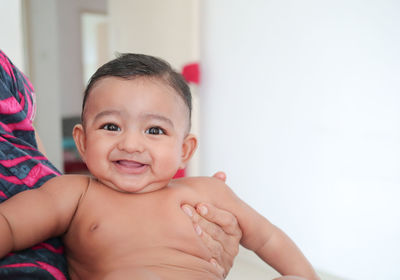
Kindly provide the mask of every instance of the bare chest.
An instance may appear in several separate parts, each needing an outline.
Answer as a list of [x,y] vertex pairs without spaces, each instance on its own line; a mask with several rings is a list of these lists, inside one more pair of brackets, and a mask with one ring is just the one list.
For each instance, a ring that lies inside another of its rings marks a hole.
[[210,256],[208,251],[194,231],[192,223],[181,209],[182,203],[196,203],[195,194],[191,189],[167,189],[147,194],[116,194],[111,190],[112,194],[106,189],[97,189],[88,192],[81,202],[70,228],[64,239],[67,249],[67,256],[79,263],[91,262],[87,266],[97,267],[106,264],[111,267],[126,262],[126,265],[134,264],[139,266],[156,265],[160,262],[165,263],[168,259],[158,259],[155,255],[170,256],[172,262],[175,254],[181,256],[183,253],[190,257],[208,260]]

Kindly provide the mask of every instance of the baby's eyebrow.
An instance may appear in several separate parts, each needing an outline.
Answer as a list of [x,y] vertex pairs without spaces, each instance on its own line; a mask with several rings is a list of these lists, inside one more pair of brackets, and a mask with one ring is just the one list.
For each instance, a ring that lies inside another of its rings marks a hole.
[[105,116],[114,115],[120,115],[121,113],[120,111],[116,110],[104,110],[106,111],[102,111],[96,115],[94,119],[95,121]]
[[155,119],[164,122],[168,123],[170,126],[174,127],[174,125],[172,121],[168,118],[162,115],[151,113],[146,113],[142,115],[142,118],[147,119]]

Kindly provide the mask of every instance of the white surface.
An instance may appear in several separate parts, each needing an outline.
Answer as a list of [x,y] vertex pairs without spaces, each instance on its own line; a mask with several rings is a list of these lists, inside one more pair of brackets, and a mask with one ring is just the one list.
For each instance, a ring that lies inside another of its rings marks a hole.
[[[270,280],[276,278],[280,276],[276,271],[266,264],[256,255],[252,252],[242,247],[241,247],[238,255],[235,260],[234,264],[226,279],[229,280],[241,280],[245,279],[254,280],[259,280],[261,279],[266,280]],[[317,270],[318,275],[319,275],[321,280],[345,280],[344,278],[340,278]]]
[[400,194],[400,23],[400,1],[316,1],[275,1],[203,0],[202,5],[202,19],[201,57],[203,69],[203,79],[199,93],[202,111],[202,174],[209,174],[222,169],[228,173],[228,184],[246,201],[289,234],[317,268],[351,279],[400,279],[400,271],[397,267],[400,260],[400,205],[398,201]]
[[84,11],[104,12],[105,6],[105,0],[76,0],[64,1],[42,0],[29,0],[27,7],[27,17],[30,42],[29,43],[31,58],[30,64],[31,70],[30,77],[36,90],[37,96],[38,110],[36,120],[36,127],[41,137],[47,152],[48,159],[62,171],[63,166],[62,143],[62,118],[80,115],[81,106],[84,87],[82,69],[80,27],[80,13]]
[[110,22],[110,57],[114,58],[115,52],[132,52],[149,54],[154,56],[161,57],[169,62],[175,68],[179,71],[187,63],[198,61],[198,32],[197,28],[198,0],[166,0],[162,1],[156,0],[132,0],[128,1],[124,0],[108,0],[108,10]]
[[22,17],[21,8],[21,0],[8,1],[10,0],[0,0],[1,13],[0,20],[0,49],[7,54],[8,57],[12,58],[13,63],[17,66],[20,70],[25,71],[23,38],[22,24],[21,15]]

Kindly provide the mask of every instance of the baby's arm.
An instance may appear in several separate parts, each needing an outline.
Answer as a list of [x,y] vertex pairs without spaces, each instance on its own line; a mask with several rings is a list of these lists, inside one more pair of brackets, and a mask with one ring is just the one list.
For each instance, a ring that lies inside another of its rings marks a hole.
[[211,197],[217,199],[211,202],[221,208],[231,212],[236,216],[243,234],[241,241],[242,246],[254,251],[258,256],[275,269],[282,275],[290,275],[301,276],[310,280],[319,279],[312,266],[295,244],[284,232],[275,226],[235,195],[230,188],[222,182],[213,179],[206,191],[211,193]]
[[14,196],[0,204],[0,258],[10,252],[27,248],[51,237],[63,234],[69,225],[80,199],[88,184],[88,180],[85,176],[66,175],[54,177],[39,188],[22,192]]
[[249,249],[253,249],[256,254],[283,275],[293,275],[305,277],[306,279],[313,280],[319,279],[311,264],[309,262],[293,241],[281,230],[275,226],[273,226],[274,228],[268,238],[254,248],[248,247]]

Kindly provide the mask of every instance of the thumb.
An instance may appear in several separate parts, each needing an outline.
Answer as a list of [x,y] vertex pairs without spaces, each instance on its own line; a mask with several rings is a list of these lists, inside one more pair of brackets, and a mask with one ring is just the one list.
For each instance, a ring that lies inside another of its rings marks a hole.
[[216,172],[212,177],[213,177],[220,180],[225,182],[226,180],[226,174],[224,172],[220,171]]

